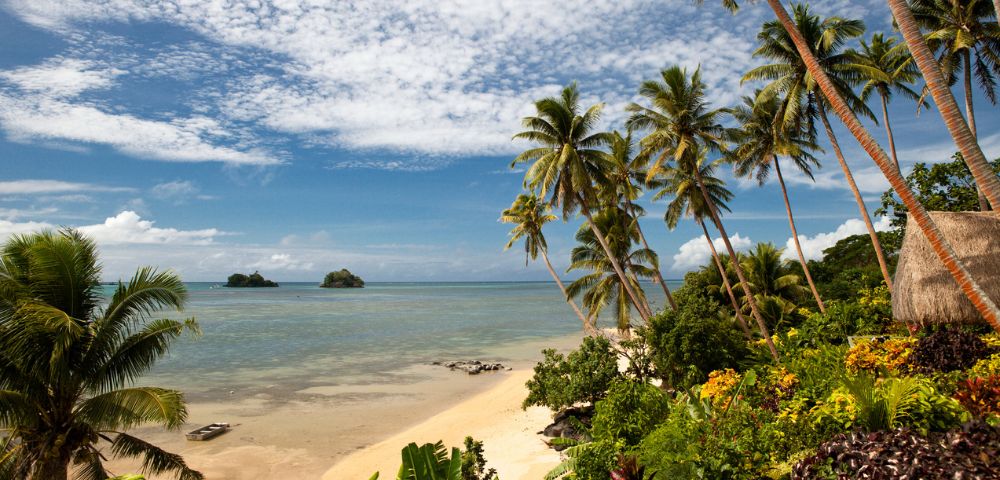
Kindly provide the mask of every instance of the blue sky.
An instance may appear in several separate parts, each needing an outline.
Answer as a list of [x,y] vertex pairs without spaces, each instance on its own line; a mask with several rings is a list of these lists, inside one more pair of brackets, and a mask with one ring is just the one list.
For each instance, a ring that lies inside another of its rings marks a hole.
[[[636,86],[670,64],[702,67],[712,102],[725,107],[753,89],[738,78],[758,62],[751,57],[756,32],[771,12],[762,5],[750,5],[733,18],[712,1],[699,8],[688,1],[520,2],[365,1],[357,2],[233,1],[227,8],[206,0],[176,2],[0,0],[0,236],[62,225],[78,227],[99,240],[109,280],[149,263],[179,271],[187,281],[218,280],[233,272],[258,270],[276,280],[319,280],[325,272],[346,267],[370,280],[546,280],[549,276],[539,264],[525,268],[521,254],[501,251],[509,228],[495,220],[521,189],[521,175],[507,170],[511,157],[527,146],[510,140],[534,100],[557,92],[562,85],[577,79],[587,103],[605,102],[605,128],[621,128],[626,103],[635,100]],[[840,237],[863,230],[832,153],[824,153],[816,182],[790,174],[791,194],[806,252],[813,257]],[[776,184],[762,189],[733,179],[736,196],[726,226],[744,247],[755,241],[789,242],[788,226]],[[954,149],[936,111],[914,115],[915,105],[899,99],[890,108],[902,164],[946,160]],[[678,278],[707,257],[699,228],[689,222],[668,233],[661,222],[663,207],[642,200],[650,215],[642,223],[668,277]],[[817,13],[864,18],[870,32],[891,30],[884,1],[817,1]],[[845,151],[872,210],[887,183],[851,137],[839,129]],[[977,119],[983,148],[991,158],[1000,155],[997,108],[976,97]],[[556,268],[565,268],[578,219],[546,230]]]

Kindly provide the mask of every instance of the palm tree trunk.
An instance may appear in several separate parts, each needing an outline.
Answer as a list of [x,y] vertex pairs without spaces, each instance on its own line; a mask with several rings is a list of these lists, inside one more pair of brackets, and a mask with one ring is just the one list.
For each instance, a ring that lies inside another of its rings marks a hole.
[[[661,273],[659,264],[654,265],[654,271],[667,299],[673,310],[677,310],[677,305]],[[636,215],[634,206],[630,200],[627,197],[625,201],[626,202],[628,209],[636,223],[636,228],[642,243],[646,250],[652,251],[648,244],[640,225],[638,217]]]
[[[769,5],[791,37],[808,70],[813,77],[841,120],[879,167],[929,241],[930,245],[966,296],[995,330],[1000,331],[1000,310],[959,261],[955,252],[909,188],[886,154],[854,115],[818,62],[793,21],[779,0],[768,0]],[[887,0],[919,65],[934,61],[904,0]],[[988,169],[985,158],[958,112],[958,118],[941,111],[958,145],[970,154],[964,158],[972,170],[985,175],[984,168]],[[950,98],[949,112],[957,112],[957,106],[949,91],[934,93],[942,88],[947,91],[947,86],[936,65],[930,65],[927,69],[921,68],[927,79],[927,71],[934,70],[937,74],[935,85],[931,89],[939,108]],[[921,53],[914,52],[914,42],[924,46]],[[985,189],[988,197],[999,188]],[[994,176],[995,185],[1000,183]]]
[[[817,102],[819,114],[833,149],[858,206],[860,213],[870,237],[886,285],[891,291],[893,284],[892,279],[889,273],[885,254],[865,203],[851,171],[844,157],[825,110],[825,101]],[[896,172],[899,173],[898,163]]]
[[[964,67],[964,88],[966,116],[968,123],[969,129],[974,139],[978,138],[973,104],[971,55],[969,49],[965,49],[963,53]],[[982,190],[977,183],[976,188],[980,211],[986,211],[990,210],[990,205]]]
[[[949,86],[941,71],[940,67],[929,48],[905,0],[887,0],[906,43],[922,74],[942,117],[962,155],[965,162],[969,167],[981,192],[991,205],[1000,205],[1000,181],[994,173],[976,140],[972,118],[967,124],[963,117]],[[969,72],[968,61],[965,70]],[[967,96],[970,102],[972,96]]]
[[992,4],[993,2],[996,17],[999,23],[1000,21],[1000,0],[993,0]]
[[808,284],[813,294],[821,313],[825,313],[825,306],[820,296],[813,280],[806,261],[804,257],[798,237],[793,215],[785,183],[780,168],[778,157],[773,155],[773,160],[777,177],[780,185],[789,221],[791,233],[798,257]]
[[892,131],[887,108],[887,99],[885,95],[880,93],[881,103],[884,123],[887,133],[887,134],[891,157],[895,165],[897,170],[901,170],[896,151],[894,140],[894,136]]
[[592,336],[596,333],[594,328],[587,319],[578,307],[573,299],[568,295],[564,285],[559,277],[554,270],[550,262],[544,249],[540,249],[545,264],[549,272],[557,284],[562,293],[565,300],[569,304],[580,319],[584,330],[587,335]]
[[35,463],[34,467],[30,476],[30,480],[67,480],[68,476],[68,459],[56,458],[46,455]]
[[711,216],[722,237],[727,249],[745,295],[753,316],[757,322],[761,333],[765,340],[769,348],[771,354],[776,363],[780,361],[780,357],[771,337],[768,329],[749,287],[749,283],[746,278],[735,251],[724,228],[709,194],[703,182],[697,164],[693,169],[695,174],[696,182],[704,197]]
[[717,251],[714,246],[714,243],[702,219],[697,217],[696,220],[703,230],[704,234],[709,245],[712,256],[721,276],[725,288],[727,292],[739,324],[744,332],[747,339],[752,339],[752,333],[740,308],[733,291],[726,272]]
[[628,277],[623,270],[620,263],[611,251],[606,238],[594,222],[588,205],[582,195],[578,195],[582,210],[591,228],[605,252],[616,273],[619,277],[632,303],[637,309],[642,319],[646,322],[651,314],[648,305],[644,306],[640,301],[628,281]]

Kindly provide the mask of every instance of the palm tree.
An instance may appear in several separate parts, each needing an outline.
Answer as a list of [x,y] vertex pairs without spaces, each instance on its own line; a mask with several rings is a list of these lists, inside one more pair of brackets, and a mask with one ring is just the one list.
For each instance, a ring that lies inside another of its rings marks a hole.
[[[626,333],[630,327],[630,315],[631,309],[624,283],[613,271],[610,260],[598,241],[592,227],[583,225],[575,236],[580,245],[572,250],[572,262],[568,270],[587,269],[592,272],[569,284],[567,290],[569,295],[574,297],[582,294],[583,305],[588,309],[590,317],[596,320],[604,307],[610,304],[614,305],[618,329]],[[638,278],[653,278],[654,269],[645,265],[655,260],[655,254],[650,250],[643,248],[633,250],[632,246],[638,241],[637,231],[632,224],[633,220],[627,212],[618,207],[609,207],[594,216],[598,232],[602,232],[608,240],[611,250],[620,264],[627,265],[629,270],[627,281],[645,302],[645,295],[638,282]]]
[[[610,147],[611,159],[611,169],[606,174],[607,181],[604,186],[609,192],[608,205],[616,205],[620,202],[624,204],[626,210],[635,220],[635,227],[644,248],[652,252],[641,228],[639,217],[644,213],[632,202],[642,194],[641,183],[645,182],[647,174],[644,168],[646,160],[641,156],[633,156],[632,131],[628,131],[625,137],[615,130],[612,134],[612,139]],[[661,273],[658,259],[652,262],[655,277],[662,289],[671,308],[677,310],[677,305]]]
[[[973,124],[965,121],[950,88],[950,84],[922,34],[916,17],[905,0],[888,0],[889,6],[907,45],[923,76],[929,90],[948,129],[971,171],[982,194],[986,201],[980,201],[981,209],[985,210],[990,205],[1000,205],[1000,180],[993,173],[986,158],[977,142]],[[970,33],[963,30],[946,29],[939,35],[943,37],[953,33],[960,42],[954,42],[953,47],[961,50],[981,40]],[[973,12],[981,12],[980,0],[971,0],[967,2],[954,2]],[[994,308],[992,312],[983,316],[989,318],[998,314]],[[996,50],[995,45],[990,45],[991,55],[995,55]],[[927,2],[914,1],[914,6],[919,7]],[[977,69],[982,68],[985,72],[987,67],[978,63]],[[972,304],[983,303],[977,297]],[[982,14],[976,14],[973,18],[981,18]],[[991,67],[996,68],[996,62],[992,61]],[[995,326],[1000,330],[1000,319]],[[971,114],[971,99],[968,105]],[[942,5],[943,9],[947,9],[948,5]],[[963,28],[972,28],[970,24]],[[975,295],[971,290],[967,293]]]
[[[681,168],[671,167],[666,169],[651,182],[651,187],[660,189],[653,197],[654,201],[669,196],[674,197],[668,204],[664,216],[664,220],[669,230],[674,230],[682,217],[691,216],[701,228],[708,243],[715,264],[719,271],[722,281],[738,322],[748,338],[752,337],[751,331],[738,303],[719,255],[715,248],[713,240],[704,223],[704,218],[710,215],[703,195],[692,172]],[[734,196],[725,186],[724,181],[714,176],[715,169],[721,161],[707,162],[702,158],[699,163],[700,175],[706,185],[709,197],[718,210],[730,211],[726,203]]]
[[562,293],[564,298],[580,319],[586,334],[594,334],[594,328],[568,294],[564,285],[552,266],[547,255],[547,244],[541,228],[547,223],[557,219],[544,204],[542,199],[535,195],[520,194],[510,207],[502,212],[500,221],[517,225],[509,232],[510,239],[504,250],[510,249],[518,241],[524,238],[525,254],[525,264],[541,255],[546,266]]
[[[810,46],[779,0],[766,0],[779,22],[789,35],[810,74],[836,114],[880,169],[909,211],[917,225],[925,235],[933,249],[965,295],[995,330],[1000,331],[1000,310],[959,260],[954,250],[906,184],[905,180],[882,149],[860,122],[812,51]],[[933,58],[922,37],[905,0],[888,0],[910,50],[923,74],[954,139],[959,146],[977,181],[989,198],[1000,189],[1000,182],[993,178],[994,183],[988,185],[990,169],[980,149],[969,131]],[[724,6],[732,12],[739,8],[736,0],[721,0]],[[950,106],[942,106],[946,100],[950,101]]]
[[[712,218],[720,232],[731,256],[735,253],[704,183],[698,167],[701,156],[712,150],[721,150],[724,129],[718,122],[723,114],[723,110],[709,109],[704,93],[705,88],[697,71],[689,78],[685,70],[675,66],[661,72],[663,83],[648,81],[643,83],[639,93],[648,99],[653,107],[649,108],[633,103],[626,108],[632,113],[627,123],[630,129],[646,130],[650,132],[641,142],[643,148],[640,154],[646,158],[656,158],[656,165],[663,165],[668,157],[672,157],[677,167],[688,169],[694,174],[696,184],[703,193]],[[762,317],[751,298],[750,303],[752,313],[770,348],[776,362],[779,358]],[[743,288],[747,288],[741,268],[736,264],[736,269]],[[656,170],[651,169],[650,174],[655,176]]]
[[771,326],[777,326],[784,317],[794,312],[801,299],[808,295],[808,288],[802,284],[802,278],[796,274],[789,262],[782,260],[783,249],[779,249],[769,243],[758,243],[753,250],[739,257],[738,261],[743,268],[747,275],[754,298],[770,321]]
[[584,214],[596,237],[609,258],[615,272],[620,278],[628,296],[644,321],[649,318],[650,312],[648,305],[641,301],[629,282],[625,281],[626,275],[603,235],[594,224],[591,211],[599,204],[595,184],[603,183],[609,162],[607,153],[599,150],[610,143],[610,134],[603,132],[593,133],[603,105],[599,104],[590,107],[582,115],[578,113],[579,93],[575,83],[564,88],[559,98],[549,97],[535,102],[536,116],[523,118],[522,124],[527,130],[515,135],[514,139],[528,140],[540,145],[520,154],[512,161],[511,168],[520,163],[532,163],[525,176],[525,185],[532,190],[539,190],[541,197],[551,194],[549,204],[562,208],[564,220],[578,209]]
[[[179,455],[170,453],[125,432],[140,425],[154,423],[172,429],[182,427],[188,413],[181,392],[156,387],[133,387],[135,380],[148,371],[185,329],[198,332],[193,319],[182,322],[166,319],[151,320],[153,313],[168,309],[181,310],[186,300],[186,289],[177,275],[146,267],[139,269],[128,283],[119,283],[106,307],[101,308],[100,269],[95,243],[72,230],[12,237],[0,251],[0,424],[10,442],[2,454],[13,468],[14,477],[38,480],[66,480],[71,463],[77,479],[104,480],[111,476],[102,465],[107,456],[141,459],[146,474],[172,473],[182,480],[203,479],[202,474],[190,469]],[[104,441],[111,447],[101,450]]]
[[765,183],[773,168],[779,183],[789,221],[793,241],[799,261],[809,286],[821,312],[825,313],[825,306],[812,279],[808,266],[801,248],[785,182],[780,168],[779,155],[788,158],[799,170],[812,179],[812,168],[820,165],[809,151],[818,148],[813,142],[806,138],[809,133],[803,131],[800,121],[785,127],[779,120],[782,113],[782,102],[774,95],[764,95],[758,90],[755,97],[743,97],[743,104],[730,109],[731,114],[740,126],[732,132],[736,145],[730,153],[734,161],[734,167],[737,175],[743,177],[753,177],[761,186]]
[[638,93],[649,101],[650,108],[634,103],[629,104],[625,109],[632,114],[625,125],[631,130],[649,130],[647,136],[642,139],[643,151],[640,155],[647,161],[657,153],[647,173],[647,179],[651,180],[665,165],[669,156],[676,162],[681,160],[688,150],[705,149],[709,151],[720,151],[725,130],[719,123],[723,111],[711,110],[706,107],[704,86],[700,78],[700,69],[696,69],[688,83],[687,70],[676,65],[661,71],[662,82],[652,80],[643,82]]
[[[876,253],[884,280],[891,289],[892,282],[883,250],[869,212],[840,147],[839,142],[830,124],[826,111],[827,104],[806,64],[789,34],[779,22],[767,22],[758,36],[761,45],[754,55],[767,58],[775,63],[757,68],[746,74],[744,80],[772,80],[764,90],[771,97],[783,92],[782,119],[786,129],[801,129],[800,123],[806,122],[811,133],[816,116],[820,119],[848,185],[852,192]],[[847,78],[853,71],[847,68],[850,58],[839,51],[844,42],[862,33],[864,29],[862,22],[832,18],[822,21],[816,16],[810,14],[807,6],[795,6],[794,11],[796,24],[812,48],[812,53],[855,113],[859,112],[869,118],[874,117],[863,101],[855,95]]]
[[897,37],[884,37],[882,33],[872,34],[870,45],[862,39],[860,43],[861,51],[851,50],[847,52],[852,62],[848,68],[860,75],[864,82],[861,92],[861,100],[867,103],[872,94],[877,92],[880,98],[884,125],[886,129],[891,157],[898,171],[900,167],[887,107],[894,92],[918,102],[918,107],[930,106],[908,85],[920,80],[920,73],[908,51],[904,49],[902,44],[897,44]]
[[[949,80],[949,84],[955,84],[960,69],[963,73],[966,115],[969,129],[973,138],[977,138],[977,132],[973,105],[972,84],[973,71],[985,95],[991,103],[996,104],[996,75],[1000,74],[1000,27],[996,21],[996,12],[991,4],[985,0],[969,0],[960,2],[952,0],[913,0],[911,4],[914,17],[919,25],[930,31],[926,36],[930,47],[941,51],[938,58],[943,73]],[[984,195],[980,194],[980,210],[988,210]]]

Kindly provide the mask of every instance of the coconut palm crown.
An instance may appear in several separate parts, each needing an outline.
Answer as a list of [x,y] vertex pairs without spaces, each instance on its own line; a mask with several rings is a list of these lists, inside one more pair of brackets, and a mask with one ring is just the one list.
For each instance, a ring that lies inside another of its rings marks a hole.
[[104,480],[112,476],[102,465],[107,457],[139,459],[146,474],[170,473],[183,480],[201,479],[203,475],[189,468],[180,456],[165,451],[126,432],[143,424],[158,424],[170,429],[180,428],[188,415],[182,393],[164,388],[132,386],[185,330],[199,331],[194,320],[153,319],[156,313],[168,309],[181,310],[188,295],[179,277],[171,272],[158,272],[149,267],[140,268],[127,283],[119,283],[105,306],[100,283],[100,270],[95,243],[72,230],[12,237],[0,251],[0,427],[8,441],[0,457],[0,466],[14,478],[54,480],[67,479],[71,463],[75,479]]
[[557,219],[556,215],[552,215],[539,197],[535,195],[520,194],[510,208],[503,211],[500,218],[500,222],[516,224],[509,234],[510,238],[504,249],[510,249],[517,241],[524,239],[525,255],[525,264],[537,258],[540,252],[547,250],[546,241],[541,228],[547,223]]

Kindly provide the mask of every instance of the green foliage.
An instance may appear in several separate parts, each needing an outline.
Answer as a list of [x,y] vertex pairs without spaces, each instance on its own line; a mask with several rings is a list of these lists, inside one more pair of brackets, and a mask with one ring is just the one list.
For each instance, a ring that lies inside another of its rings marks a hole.
[[325,277],[323,282],[320,286],[324,288],[360,288],[364,287],[365,283],[360,277],[352,274],[346,269],[341,269],[343,270],[328,273]]
[[603,398],[614,380],[620,377],[617,366],[617,356],[606,337],[585,337],[579,349],[573,351],[566,357],[552,349],[543,350],[544,359],[534,367],[534,376],[526,384],[529,394],[522,404],[524,408],[535,405],[545,406],[555,411],[583,402],[592,404]]
[[[144,266],[126,283],[119,283],[103,309],[96,244],[73,230],[13,236],[0,250],[0,418],[7,444],[0,466],[15,478],[45,479],[63,476],[71,463],[81,479],[105,480],[109,476],[102,466],[106,457],[137,459],[146,474],[173,474],[183,480],[201,479],[203,475],[187,467],[183,459],[124,432],[148,423],[175,430],[184,424],[188,412],[181,392],[156,387],[132,386],[162,356],[186,329],[198,333],[197,322],[153,318],[162,311],[183,309],[188,294],[179,276]],[[104,439],[110,446],[98,444]]]
[[622,379],[613,383],[604,399],[597,402],[593,419],[593,436],[598,440],[607,440],[630,447],[637,445],[645,434],[649,432],[666,417],[670,408],[670,400],[663,391],[649,384]]
[[471,436],[467,436],[464,441],[464,450],[461,455],[461,480],[497,480],[497,474],[495,469],[486,469],[486,460],[484,455],[483,442],[474,440]]
[[653,364],[660,377],[673,386],[689,386],[705,381],[709,372],[729,368],[737,368],[749,352],[744,336],[734,322],[720,314],[722,310],[717,302],[696,294],[678,294],[678,310],[666,310],[650,318],[648,326],[640,331],[650,346]]
[[254,273],[247,275],[236,273],[228,277],[228,280],[225,287],[240,288],[278,287],[278,283],[265,279],[260,273],[255,271]]
[[458,448],[452,448],[449,456],[444,443],[440,441],[434,444],[429,443],[419,446],[415,443],[411,443],[401,450],[402,462],[397,475],[397,480],[463,480],[462,471],[462,461],[461,454]]
[[607,480],[612,470],[616,468],[620,447],[613,442],[605,440],[600,440],[580,446],[574,453],[574,461],[572,465],[572,477],[576,480]]
[[[916,195],[916,199],[929,211],[979,211],[978,197],[973,177],[960,153],[955,153],[951,162],[935,163],[930,166],[921,162],[916,163],[911,172],[906,178],[906,183]],[[907,210],[904,204],[895,197],[894,191],[890,189],[883,193],[881,207],[875,211],[876,215],[893,214],[892,225],[901,233],[905,227]],[[1000,158],[991,162],[994,173],[1000,175]]]
[[[834,245],[824,250],[822,261],[808,261],[811,274],[824,301],[828,303],[832,300],[852,302],[858,290],[876,288],[884,283],[876,254],[868,234],[849,236],[840,240]],[[878,232],[877,234],[885,256],[890,275],[894,273],[898,260],[898,252],[903,238],[894,232]]]

